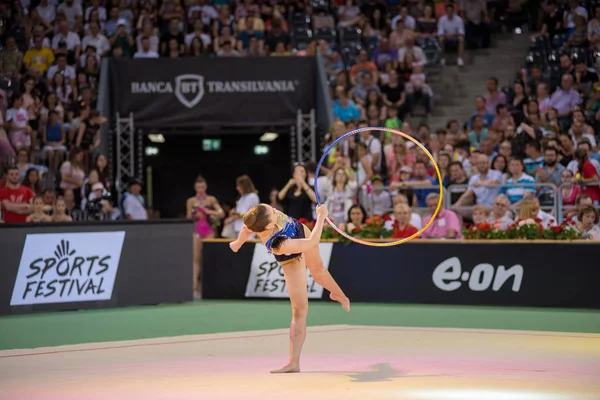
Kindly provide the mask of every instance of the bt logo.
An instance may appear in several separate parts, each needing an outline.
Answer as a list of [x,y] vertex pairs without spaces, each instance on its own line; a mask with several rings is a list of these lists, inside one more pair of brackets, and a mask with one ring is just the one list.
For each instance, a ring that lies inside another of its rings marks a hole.
[[435,269],[432,276],[433,283],[440,289],[446,291],[454,291],[460,288],[463,284],[459,281],[468,282],[468,287],[473,291],[484,291],[488,289],[492,286],[492,291],[499,291],[509,279],[513,277],[512,286],[512,291],[517,293],[520,289],[523,277],[523,266],[517,264],[508,269],[501,265],[495,269],[492,264],[482,263],[475,266],[471,272],[467,271],[462,271],[460,260],[456,257],[452,257],[439,264]]

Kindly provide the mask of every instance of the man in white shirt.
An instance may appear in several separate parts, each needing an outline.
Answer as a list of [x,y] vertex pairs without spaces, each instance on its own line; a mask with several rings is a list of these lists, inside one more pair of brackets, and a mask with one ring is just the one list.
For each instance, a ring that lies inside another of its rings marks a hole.
[[150,50],[150,42],[148,37],[142,37],[141,42],[141,48],[135,53],[133,57],[136,58],[159,58],[159,54],[155,51]]
[[[70,30],[70,27],[67,21],[61,20],[59,23],[59,30],[57,34],[53,37],[52,44],[52,48],[55,52],[61,43],[66,44],[66,48],[68,53],[69,59],[75,60],[79,60],[81,47],[81,40],[78,34]],[[71,64],[75,64],[75,61],[71,63]]]
[[92,0],[91,2],[91,6],[87,7],[85,13],[85,20],[89,22],[90,14],[93,10],[97,10],[99,19],[102,22],[106,21],[107,17],[107,15],[106,8],[100,5],[100,1],[98,0]]
[[[453,4],[450,3],[446,5],[446,15],[442,16],[438,21],[438,35],[441,46],[445,54],[448,49],[458,47],[458,54],[457,65],[460,67],[464,66],[463,58],[464,50],[464,37],[465,33],[464,28],[464,22],[459,16],[455,14],[455,8]],[[443,57],[440,63],[445,64],[445,60]]]
[[83,17],[83,12],[82,7],[80,3],[73,0],[65,0],[65,2],[58,5],[57,9],[58,13],[62,11],[65,15],[67,19],[69,29],[76,31],[80,29],[82,25]]
[[145,21],[143,25],[141,34],[138,34],[136,38],[136,44],[138,49],[142,49],[142,38],[146,37],[149,41],[149,51],[158,53],[160,41],[158,37],[155,33],[155,27],[151,21]]
[[111,47],[107,39],[104,35],[100,33],[100,28],[97,22],[90,22],[89,27],[90,33],[84,37],[82,42],[82,46],[85,50],[89,46],[95,47],[97,53],[102,57],[110,51]]
[[143,199],[141,196],[142,185],[138,180],[132,179],[134,180],[130,181],[128,191],[125,198],[123,202],[123,208],[125,216],[127,220],[147,220],[148,218],[147,212],[143,203]]
[[41,18],[45,20],[48,24],[52,25],[55,19],[56,13],[55,15],[56,10],[55,6],[50,4],[49,4],[48,0],[41,0],[40,6],[36,7],[36,10]]
[[392,19],[392,31],[396,30],[397,23],[404,23],[404,28],[414,31],[416,27],[416,21],[413,17],[408,14],[408,7],[402,5],[399,16],[398,15]]
[[67,64],[67,56],[60,53],[56,55],[56,63],[49,68],[47,72],[47,83],[50,87],[52,85],[54,77],[56,73],[62,73],[64,77],[72,87],[75,87],[76,81],[76,73],[75,68]]
[[212,40],[210,36],[203,31],[204,25],[201,19],[197,19],[194,23],[194,30],[190,33],[185,36],[185,41],[186,49],[189,49],[190,45],[194,38],[197,37],[201,40],[205,48],[211,45]]
[[214,19],[218,18],[219,14],[213,6],[209,4],[207,0],[197,0],[197,4],[192,6],[188,8],[188,20],[192,16],[195,11],[200,11],[201,19],[202,23],[206,26],[210,26]]
[[405,46],[398,49],[398,61],[401,62],[403,61],[407,53],[412,53],[413,57],[415,58],[415,62],[422,66],[426,65],[427,61],[426,55],[423,50],[419,46],[415,46],[415,41],[413,35],[409,35],[405,42]]

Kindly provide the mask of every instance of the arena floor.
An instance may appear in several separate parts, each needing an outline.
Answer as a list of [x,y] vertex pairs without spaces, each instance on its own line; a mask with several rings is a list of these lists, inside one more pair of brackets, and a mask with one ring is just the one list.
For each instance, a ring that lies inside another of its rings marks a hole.
[[[454,307],[355,305],[352,313],[344,314],[334,304],[315,304],[313,314],[338,315],[332,318],[334,325],[323,325],[319,315],[315,316],[306,341],[300,374],[272,375],[267,371],[285,364],[288,348],[288,329],[251,330],[195,335],[185,334],[188,325],[196,325],[198,333],[214,330],[215,319],[221,319],[222,330],[250,327],[285,315],[286,302],[202,302],[192,305],[183,305],[43,314],[0,318],[0,380],[0,399],[20,400],[153,399],[187,400],[256,399],[362,399],[369,400],[406,399],[509,400],[600,399],[600,327],[597,312],[570,310],[531,310]],[[379,313],[382,324],[334,324],[340,320],[354,322]],[[494,322],[513,327],[509,330],[480,329]],[[389,325],[401,325],[401,316],[418,327],[382,326],[387,318]],[[240,311],[247,308],[259,312],[254,319],[245,318]],[[424,327],[437,312],[439,327]],[[233,325],[225,326],[226,317],[236,318],[236,312],[240,316]],[[547,331],[524,329],[535,325],[548,327]],[[563,324],[568,325],[571,332],[559,332]],[[454,318],[455,328],[443,327]],[[168,327],[174,320],[180,318],[181,324]],[[422,321],[413,320],[418,309]],[[162,335],[170,330],[182,335]],[[114,340],[118,336],[132,339],[136,340]],[[105,324],[103,330],[92,321]],[[520,320],[522,329],[512,326]],[[214,320],[204,319],[209,312]],[[277,323],[284,326],[289,318]]]

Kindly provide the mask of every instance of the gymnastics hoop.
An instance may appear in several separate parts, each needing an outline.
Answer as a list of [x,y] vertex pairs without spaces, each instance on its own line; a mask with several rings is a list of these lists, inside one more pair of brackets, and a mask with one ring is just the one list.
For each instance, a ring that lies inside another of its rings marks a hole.
[[333,147],[342,140],[357,133],[364,131],[381,131],[390,132],[409,140],[423,150],[433,164],[438,178],[439,186],[439,200],[435,211],[427,224],[416,233],[408,237],[393,242],[377,243],[366,241],[349,235],[340,229],[327,217],[326,220],[333,229],[341,235],[350,240],[356,243],[374,247],[389,247],[401,244],[409,241],[423,233],[432,223],[437,215],[442,205],[443,197],[443,191],[441,174],[438,165],[429,151],[418,141],[409,135],[395,129],[379,127],[363,127],[348,132],[337,139],[326,148],[316,168],[314,180],[314,185],[317,205],[321,205],[318,189],[318,183],[319,171],[323,162]]

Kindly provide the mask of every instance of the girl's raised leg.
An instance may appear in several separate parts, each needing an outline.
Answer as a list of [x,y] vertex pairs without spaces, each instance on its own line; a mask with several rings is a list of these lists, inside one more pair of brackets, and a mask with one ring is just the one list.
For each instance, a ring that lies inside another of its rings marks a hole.
[[[329,291],[331,299],[340,303],[345,311],[350,311],[350,301],[339,286],[330,273],[324,266],[320,253],[319,246],[317,245],[304,253],[306,264],[315,282]],[[305,226],[305,234],[310,236],[310,230]]]
[[308,300],[306,276],[306,268],[304,259],[291,261],[282,264],[287,288],[289,294],[292,310],[292,320],[290,326],[290,359],[287,365],[280,369],[271,371],[271,373],[289,373],[300,372],[300,357],[306,334],[306,322],[308,310]]

